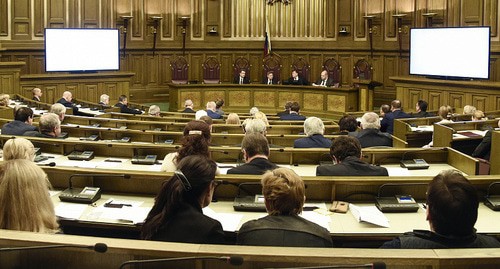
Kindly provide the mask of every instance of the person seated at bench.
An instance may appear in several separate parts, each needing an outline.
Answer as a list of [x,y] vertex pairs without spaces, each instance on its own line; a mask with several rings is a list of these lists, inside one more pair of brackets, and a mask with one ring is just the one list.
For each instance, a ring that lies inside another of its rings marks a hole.
[[269,126],[269,122],[267,117],[266,114],[260,111],[258,111],[253,115],[254,119],[258,119],[262,120],[265,124],[267,126]]
[[161,241],[206,244],[221,244],[225,243],[224,234],[221,223],[203,214],[202,209],[210,204],[216,184],[215,179],[217,166],[215,162],[202,155],[192,155],[186,157],[179,161],[178,168],[170,179],[164,182],[160,191],[155,199],[155,203],[144,222],[141,235],[142,239]]
[[476,110],[473,114],[472,117],[472,121],[480,121],[485,120],[485,116],[484,112],[480,110]]
[[391,103],[391,112],[385,114],[381,122],[381,129],[380,129],[382,132],[386,132],[392,135],[393,133],[394,123],[394,119],[405,118],[411,118],[411,116],[402,111],[401,101],[399,100],[393,100]]
[[34,114],[32,109],[28,107],[20,107],[15,109],[14,116],[14,121],[9,122],[3,125],[1,129],[1,134],[6,135],[22,135],[26,132],[31,131],[36,131],[37,127],[32,125],[33,119]]
[[463,109],[463,114],[466,115],[473,115],[476,110],[477,110],[475,106],[469,105],[465,105]]
[[52,113],[56,114],[61,122],[64,120],[66,111],[66,107],[59,103],[55,103],[57,104],[53,104],[50,109],[50,113]]
[[[491,148],[492,130],[488,130],[480,143],[476,148],[472,154],[472,157],[484,159],[489,161],[490,158]],[[500,121],[498,121],[498,125],[500,129]]]
[[287,115],[282,115],[280,116],[280,120],[304,120],[307,118],[304,116],[299,114],[300,110],[300,106],[298,102],[293,102],[290,108],[290,113]]
[[32,100],[35,101],[41,102],[42,90],[39,88],[36,87],[32,89],[32,93],[33,97]]
[[360,142],[356,138],[349,136],[341,136],[333,140],[330,150],[330,154],[335,164],[331,164],[321,165],[316,168],[316,176],[388,176],[388,172],[386,168],[372,165],[365,162],[360,159],[362,155]]
[[16,159],[24,159],[32,161],[35,159],[35,152],[34,145],[28,140],[24,138],[19,137],[15,138],[8,139],[3,148],[3,160],[6,161]]
[[476,188],[459,172],[454,170],[448,170],[442,172],[433,178],[428,187],[427,192],[427,216],[426,218],[429,223],[430,231],[422,230],[414,230],[383,244],[381,248],[422,249],[465,248],[500,248],[500,242],[496,239],[489,236],[477,234],[474,226],[477,220],[479,202]]
[[216,113],[216,103],[212,101],[211,101],[206,104],[206,109],[207,115],[213,119],[221,119],[222,117],[222,115]]
[[268,160],[270,153],[268,141],[264,135],[260,133],[246,133],[243,139],[241,147],[243,153],[243,157],[245,161],[245,164],[232,168],[227,171],[227,174],[244,174],[261,175],[265,173],[266,171],[275,169],[277,166],[273,163]]
[[21,159],[14,159],[3,163],[0,169],[0,229],[4,229],[35,232],[42,233],[56,233],[59,227],[56,216],[53,203],[48,192],[51,187],[45,172],[31,160]]
[[38,137],[47,138],[57,138],[61,133],[61,129],[59,117],[56,114],[52,113],[46,113],[41,116],[39,122],[39,132],[37,131],[29,131],[24,133],[23,135],[26,136]]
[[109,107],[109,97],[110,99],[109,95],[106,94],[102,94],[100,97],[100,101],[99,103],[103,108],[108,107]]
[[120,113],[135,114],[142,114],[143,112],[139,110],[130,108],[128,106],[128,100],[127,96],[123,95],[120,95],[117,104],[115,104],[115,107],[119,107],[120,109]]
[[178,163],[184,158],[190,155],[201,155],[209,157],[209,146],[211,138],[210,128],[208,124],[202,121],[196,120],[187,123],[185,129],[184,127],[183,136],[181,140],[181,147],[177,152],[173,152],[166,155],[164,159],[162,164],[161,171],[172,172],[176,171]]
[[160,107],[157,105],[154,105],[150,106],[148,113],[151,116],[159,117],[161,112]]
[[218,100],[214,103],[216,103],[216,107],[215,112],[216,113],[222,116],[224,115],[224,110],[223,112],[222,107],[224,104],[224,100],[222,99],[216,99]]
[[63,94],[62,98],[57,101],[57,103],[59,103],[68,108],[72,108],[73,110],[73,114],[75,115],[79,115],[78,110],[79,112],[79,109],[76,104],[75,105],[72,101],[72,93],[68,91],[65,91]]
[[382,119],[385,115],[386,114],[391,112],[390,109],[392,107],[388,106],[390,105],[384,104],[380,106],[379,115]]
[[231,113],[227,116],[226,123],[226,124],[231,125],[241,125],[241,122],[238,114],[236,113]]
[[294,142],[294,148],[331,148],[332,140],[328,139],[323,136],[325,128],[322,120],[316,117],[308,117],[304,122],[304,132],[308,137],[296,139]]
[[264,198],[268,216],[255,220],[244,223],[239,230],[236,244],[243,245],[275,246],[294,247],[332,247],[333,245],[331,237],[328,230],[318,225],[299,216],[302,211],[305,200],[305,189],[304,182],[293,170],[285,168],[279,168],[264,174],[261,181]]
[[290,112],[290,108],[292,104],[292,102],[291,101],[287,101],[285,104],[284,109],[286,110],[277,113],[277,116],[280,117],[283,115],[288,115]]
[[185,109],[182,111],[180,112],[185,113],[196,113],[193,108],[194,108],[194,104],[191,99],[187,99],[186,101],[185,99]]
[[418,100],[416,104],[416,113],[411,114],[414,118],[418,118],[431,117],[432,115],[431,113],[427,112],[428,104],[425,100]]
[[362,148],[371,147],[381,146],[392,147],[392,138],[390,134],[381,132],[380,129],[380,118],[375,112],[369,112],[364,114],[361,118],[361,130],[358,132],[352,132],[348,134],[356,138],[357,138],[360,143]]
[[0,97],[0,107],[6,107],[10,105],[10,96],[7,94],[1,94]]
[[358,130],[358,123],[355,117],[351,115],[345,115],[340,119],[338,123],[339,125],[339,130],[340,130],[338,134],[342,135],[346,135],[350,133],[350,132],[354,132]]

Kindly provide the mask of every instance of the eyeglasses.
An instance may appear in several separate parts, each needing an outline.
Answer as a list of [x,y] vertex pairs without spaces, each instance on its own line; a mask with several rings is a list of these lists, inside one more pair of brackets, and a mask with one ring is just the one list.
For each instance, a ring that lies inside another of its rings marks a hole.
[[181,180],[181,182],[183,186],[186,191],[190,191],[192,188],[192,187],[189,181],[186,176],[185,176],[181,170],[177,170],[173,173]]

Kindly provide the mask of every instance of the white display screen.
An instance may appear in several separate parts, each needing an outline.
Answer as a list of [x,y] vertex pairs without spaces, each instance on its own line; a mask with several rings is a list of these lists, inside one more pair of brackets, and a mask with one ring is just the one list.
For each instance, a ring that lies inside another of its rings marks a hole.
[[47,72],[56,71],[88,71],[111,70],[119,70],[119,33],[118,29],[45,29],[45,60]]
[[438,76],[443,77],[470,78],[489,79],[490,27],[465,27],[463,28],[416,28],[410,30],[410,74],[415,75]]

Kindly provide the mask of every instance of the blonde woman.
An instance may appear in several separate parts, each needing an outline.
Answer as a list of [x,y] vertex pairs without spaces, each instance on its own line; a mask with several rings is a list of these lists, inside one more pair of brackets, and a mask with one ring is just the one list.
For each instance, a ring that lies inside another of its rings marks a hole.
[[256,119],[260,119],[264,122],[266,126],[269,126],[269,124],[266,114],[260,111],[258,111],[254,114],[254,118]]
[[44,171],[33,162],[28,160],[21,159],[6,161],[0,168],[0,229],[4,229],[45,233],[53,233],[57,232],[59,226],[56,217],[53,204],[49,194],[50,184]]
[[35,157],[35,153],[34,146],[30,141],[24,138],[13,138],[8,140],[5,144],[3,148],[3,160],[6,161],[17,159],[24,159],[28,160],[33,161]]
[[10,96],[7,94],[0,94],[0,107],[5,107],[9,105],[10,103]]
[[241,124],[239,116],[237,113],[230,113],[227,118],[226,120],[226,124],[236,125],[240,125]]

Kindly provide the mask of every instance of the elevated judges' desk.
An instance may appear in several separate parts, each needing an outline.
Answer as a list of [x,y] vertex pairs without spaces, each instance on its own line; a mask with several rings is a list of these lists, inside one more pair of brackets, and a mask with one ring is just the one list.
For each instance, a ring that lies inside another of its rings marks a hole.
[[422,99],[427,101],[429,105],[428,110],[436,110],[443,105],[449,105],[456,108],[462,108],[466,105],[472,105],[482,111],[489,111],[500,110],[500,82],[484,81],[461,81],[449,80],[429,79],[421,77],[411,76],[404,76],[400,77],[389,77],[395,82],[396,88],[396,95],[397,99],[401,100],[403,108],[413,109],[418,100]]
[[358,89],[349,87],[333,88],[306,86],[280,85],[246,84],[248,85],[228,84],[169,84],[170,111],[175,111],[182,110],[186,99],[192,99],[197,109],[204,109],[207,102],[216,100],[219,98],[226,100],[223,107],[224,111],[237,112],[244,112],[248,113],[249,109],[254,106],[267,113],[275,113],[278,111],[282,111],[285,103],[290,100],[299,102],[301,108],[301,112],[309,116],[314,116],[327,117],[333,114],[341,114],[345,112],[360,111]]

